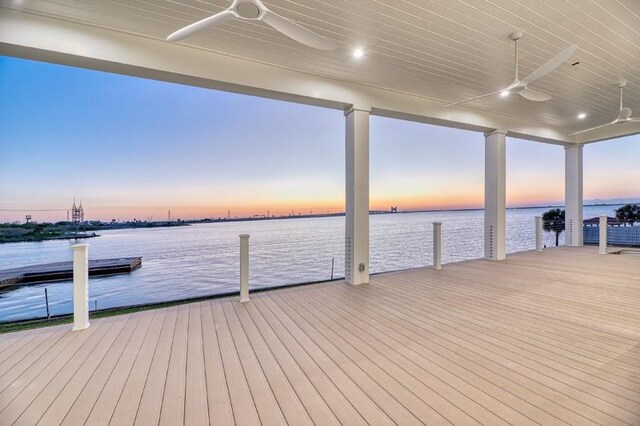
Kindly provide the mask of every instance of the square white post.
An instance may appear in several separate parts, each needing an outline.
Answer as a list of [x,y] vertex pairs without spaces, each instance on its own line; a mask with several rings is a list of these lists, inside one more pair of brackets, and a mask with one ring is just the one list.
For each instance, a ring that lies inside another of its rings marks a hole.
[[536,247],[536,251],[541,252],[543,251],[543,220],[541,216],[536,216],[535,219],[535,229]]
[[369,121],[370,111],[356,108],[352,108],[345,113],[346,121],[346,211],[345,260],[345,279],[349,284],[357,285],[369,282]]
[[89,283],[88,274],[89,270],[88,265],[88,244],[77,244],[72,246],[73,260],[73,290],[74,320],[73,331],[83,330],[89,327],[89,300],[88,287]]
[[570,246],[579,247],[583,245],[583,145],[565,146],[565,221],[566,245]]
[[607,255],[607,249],[608,227],[608,215],[601,215],[599,218],[599,255]]
[[504,260],[506,256],[506,131],[497,130],[485,135],[485,203],[484,207],[485,223],[485,258],[493,260]]
[[239,236],[240,240],[240,302],[249,302],[249,240],[250,234],[242,234]]
[[442,233],[442,223],[438,222],[434,222],[433,225],[434,259],[434,269],[438,270],[442,269],[442,255],[441,251],[442,247],[441,237]]

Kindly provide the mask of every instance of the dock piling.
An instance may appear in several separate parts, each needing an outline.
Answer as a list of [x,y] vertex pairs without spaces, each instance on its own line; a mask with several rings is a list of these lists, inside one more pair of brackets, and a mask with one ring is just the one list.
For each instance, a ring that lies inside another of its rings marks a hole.
[[50,311],[48,295],[48,289],[45,287],[44,291],[45,295],[45,301],[46,307],[47,319],[50,319]]

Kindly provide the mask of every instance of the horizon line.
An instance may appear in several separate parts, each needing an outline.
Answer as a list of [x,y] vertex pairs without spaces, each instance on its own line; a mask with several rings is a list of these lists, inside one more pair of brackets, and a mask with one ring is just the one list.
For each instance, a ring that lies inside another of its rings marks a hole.
[[[263,214],[255,214],[246,216],[224,217],[206,217],[183,219],[178,217],[170,220],[145,220],[133,219],[118,221],[116,222],[131,222],[135,221],[143,223],[163,223],[180,221],[187,222],[214,221],[218,222],[229,221],[263,220],[274,219],[302,218],[321,217],[340,217],[346,214],[343,210],[339,212],[310,214],[298,212],[298,214],[278,215],[267,216]],[[390,210],[369,210],[369,214],[398,214],[421,213],[446,212],[483,211],[484,208],[460,208],[438,209],[416,209],[400,210],[393,212]],[[549,205],[526,206],[514,206],[504,208],[507,210],[518,210],[566,207],[562,204],[547,204]],[[583,204],[583,207],[612,206],[623,205],[626,203],[592,203],[588,204]],[[101,222],[110,223],[110,221],[104,221],[97,219],[88,219],[84,222]],[[47,221],[40,222],[36,221],[34,223],[47,223]],[[12,222],[7,221],[3,224],[11,224]],[[56,222],[67,222],[65,220]]]

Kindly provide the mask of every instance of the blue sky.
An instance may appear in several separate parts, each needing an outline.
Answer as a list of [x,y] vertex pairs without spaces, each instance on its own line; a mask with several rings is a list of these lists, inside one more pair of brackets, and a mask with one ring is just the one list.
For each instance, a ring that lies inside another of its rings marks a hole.
[[[176,217],[201,217],[252,214],[344,210],[344,120],[342,111],[321,108],[0,56],[0,209],[66,209],[74,198],[81,198],[92,218],[164,217],[170,208]],[[371,188],[372,208],[387,208],[390,204],[405,208],[481,207],[483,192],[483,135],[477,133],[377,117],[371,117]],[[508,140],[508,197],[511,205],[549,204],[563,200],[563,151],[562,147],[515,140]],[[640,153],[639,136],[585,147],[585,198],[640,197],[637,168]],[[23,217],[23,213],[0,212],[0,221]]]

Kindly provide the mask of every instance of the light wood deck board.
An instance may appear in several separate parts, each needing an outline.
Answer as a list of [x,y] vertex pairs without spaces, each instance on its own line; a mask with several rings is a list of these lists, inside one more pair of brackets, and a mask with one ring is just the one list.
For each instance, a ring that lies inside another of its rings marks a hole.
[[16,363],[21,359],[24,353],[30,353],[34,346],[39,345],[42,341],[46,340],[49,335],[48,333],[36,334],[35,333],[28,337],[26,336],[22,339],[14,338],[16,339],[7,339],[7,342],[0,352],[0,376],[1,376]]
[[170,356],[171,349],[177,321],[177,306],[173,306],[167,309],[167,310],[161,333],[155,350],[149,371],[145,381],[143,390],[137,410],[135,424],[144,425],[157,425],[159,421],[161,410]]
[[244,336],[251,347],[251,351],[255,354],[257,360],[266,378],[287,423],[299,425],[313,425],[311,419],[284,373],[266,345],[251,323],[242,322],[236,310],[236,303],[226,303],[225,306],[228,320],[242,328]]
[[[294,370],[297,378],[291,382],[299,385],[297,392],[307,401],[305,405],[310,413],[314,412],[322,419],[329,419],[326,424],[331,424],[336,422],[344,424],[357,425],[366,424],[364,420],[326,374],[295,339],[286,328],[282,326],[268,310],[262,311],[258,310],[255,303],[245,304],[247,310],[256,324],[260,327],[263,335],[267,340],[274,354],[279,357],[281,365],[285,365]],[[324,410],[324,406],[330,409],[333,417]],[[317,422],[315,424],[325,424]]]
[[210,302],[201,302],[202,329],[207,393],[210,425],[224,425],[234,423],[234,418],[229,389],[226,381],[224,367],[219,343]]
[[116,407],[111,418],[110,424],[123,426],[130,425],[134,423],[144,388],[149,372],[154,355],[156,351],[161,332],[164,326],[166,319],[166,309],[161,309],[158,314],[154,319],[140,350],[124,388],[121,394]]
[[[328,351],[338,350],[342,352],[391,395],[395,396],[413,415],[415,419],[438,418],[447,419],[468,424],[477,423],[475,419],[466,412],[451,404],[446,395],[447,389],[439,389],[439,384],[432,376],[423,381],[419,380],[420,372],[413,369],[408,372],[389,360],[394,354],[387,354],[385,350],[378,352],[365,342],[358,346],[357,336],[345,332],[337,333],[330,325],[323,322],[320,316],[307,317],[307,311],[299,310],[295,317],[303,318],[305,329],[312,326],[316,331],[309,331],[313,334],[320,333],[325,337],[323,341],[325,345],[332,344],[334,348],[329,347]],[[415,420],[410,418],[402,420],[393,417],[396,422],[404,424]],[[490,420],[492,424],[501,424],[500,419],[493,417]],[[296,298],[300,307],[304,306],[304,302]],[[288,302],[280,300],[283,304]]]
[[20,350],[14,351],[7,351],[7,358],[2,362],[0,373],[0,390],[5,389],[5,384],[9,383],[23,371],[27,369],[30,365],[38,359],[38,355],[43,354],[60,340],[61,335],[67,331],[59,329],[49,334],[43,333],[42,338],[27,339],[28,345],[20,345],[21,342],[17,341],[15,345]]
[[[526,357],[521,356],[517,353],[500,350],[477,334],[466,331],[463,326],[458,327],[449,325],[426,314],[417,319],[416,312],[411,316],[405,313],[396,314],[406,321],[405,326],[423,335],[433,335],[479,355],[486,359],[497,360],[502,366],[518,374],[522,379],[526,379],[531,389],[535,389],[544,394],[550,394],[555,399],[566,399],[567,406],[577,412],[591,412],[596,419],[608,413],[612,416],[619,414],[619,408],[611,405],[589,393],[584,392],[579,386],[569,387],[566,382],[556,379],[553,374],[543,365],[532,364]],[[614,417],[607,418],[607,422],[614,422]]]
[[115,425],[296,424],[534,424],[617,425],[640,424],[640,257],[620,255],[597,256],[595,248],[564,248],[511,255],[506,262],[471,261],[448,265],[441,271],[417,269],[372,276],[370,284],[354,287],[339,281],[252,294],[250,303],[241,304],[234,298],[218,299],[96,320],[88,330],[71,333],[69,325],[0,335],[0,425],[111,424]]
[[282,424],[286,421],[280,405],[269,383],[266,378],[266,373],[262,370],[255,354],[251,348],[245,335],[238,323],[234,319],[231,303],[235,303],[228,300],[216,303],[222,309],[222,313],[229,328],[230,337],[232,340],[242,368],[261,422],[264,424]]
[[111,375],[116,364],[124,351],[127,344],[130,340],[142,317],[135,315],[128,315],[122,320],[126,320],[124,327],[113,343],[111,347],[76,398],[72,405],[64,415],[62,422],[63,425],[71,425],[84,424],[91,412],[103,390],[106,383]]
[[[465,407],[465,411],[480,423],[491,424],[506,424],[516,420],[520,424],[534,423],[523,416],[518,416],[516,412],[509,407],[502,404],[496,399],[491,400],[489,404],[481,405],[477,402],[487,401],[487,395],[470,386],[435,363],[423,358],[421,363],[396,351],[394,347],[387,343],[387,336],[371,334],[366,339],[367,333],[363,328],[351,323],[352,315],[343,316],[328,305],[323,307],[314,303],[315,309],[309,311],[309,305],[301,298],[293,295],[291,302],[306,308],[306,312],[314,312],[313,317],[328,327],[331,341],[338,342],[344,347],[352,346],[358,350],[390,374],[404,386],[411,390],[415,397],[428,406],[431,401],[431,394],[435,392],[444,397],[452,404],[458,403]],[[434,412],[419,411],[422,404],[417,403],[411,410],[420,419],[432,417]],[[486,410],[486,406],[491,406],[493,411]]]
[[[543,403],[555,405],[554,399],[565,397],[563,393],[553,392],[553,389],[547,389],[537,381],[537,372],[527,375],[528,370],[508,359],[490,352],[484,348],[467,342],[449,331],[437,328],[437,323],[427,322],[424,318],[416,319],[415,313],[406,314],[399,311],[385,301],[381,303],[366,298],[366,303],[370,305],[375,304],[379,312],[370,313],[367,318],[376,317],[380,321],[386,317],[396,326],[396,333],[402,333],[409,337],[410,341],[417,342],[426,339],[422,350],[435,348],[439,345],[449,350],[448,357],[454,359],[463,356],[463,363],[468,359],[496,374],[499,380],[503,377],[515,383],[523,383],[527,392],[525,399],[535,399],[537,395],[544,395],[547,400]],[[597,418],[604,414],[587,406],[581,407],[577,406],[575,401],[570,400],[569,408],[577,407],[592,413]],[[349,312],[354,316],[362,309],[362,305],[358,305]],[[555,416],[564,417],[569,413],[557,412]],[[510,384],[502,382],[502,387],[511,388]],[[337,298],[332,303],[338,303],[344,298]],[[472,371],[478,371],[478,367],[474,367]],[[573,413],[581,413],[576,408]],[[582,420],[576,424],[581,424],[585,421]],[[359,297],[352,293],[351,297]],[[496,358],[503,362],[495,362]],[[527,393],[532,390],[535,394]],[[616,419],[608,419],[612,422]]]
[[186,384],[187,349],[190,305],[179,305],[177,312],[177,317],[173,340],[167,373],[161,409],[160,421],[160,425],[176,426],[184,424]]
[[218,338],[228,391],[231,399],[234,421],[243,425],[256,425],[260,424],[260,418],[248,382],[233,340],[220,301],[212,301],[210,305],[212,311]]
[[94,330],[87,330],[76,338],[57,355],[30,383],[21,390],[11,402],[0,414],[2,421],[11,424],[20,419],[29,418],[37,420],[40,416],[42,409],[48,407],[52,393],[55,397],[55,392],[65,385],[82,362],[94,349],[106,333],[111,328],[113,324],[104,324],[100,326],[94,326]]
[[[317,392],[297,363],[276,337],[272,330],[263,327],[265,322],[253,317],[249,311],[250,306],[240,304],[235,306],[238,317],[243,324],[250,338],[264,355],[270,367],[279,369],[288,382],[289,386],[283,381],[283,386],[293,391],[305,410],[311,423],[327,425],[336,425],[340,424],[322,398],[317,397]],[[297,405],[295,398],[293,403]]]
[[[276,318],[292,335],[302,346],[308,354],[329,378],[365,420],[369,424],[390,424],[391,420],[382,408],[377,405],[358,384],[364,376],[351,377],[342,369],[343,365],[335,362],[314,340],[298,327],[292,319],[282,312],[278,308],[269,298],[260,298],[256,305],[270,311]],[[375,394],[381,398],[385,398],[378,389],[374,389]]]
[[155,319],[160,316],[165,312],[163,310],[144,312],[138,324],[121,354],[92,409],[91,413],[87,419],[87,423],[93,425],[106,425],[110,422],[128,378],[130,377],[131,371],[143,343],[145,341],[152,323],[155,321],[161,322],[161,318]]
[[314,357],[325,371],[329,371],[334,375],[333,380],[344,388],[343,393],[349,395],[352,403],[369,424],[391,424],[392,421],[401,424],[414,424],[417,419],[383,387],[371,377],[368,365],[364,365],[365,357],[359,356],[354,360],[350,359],[316,330],[307,326],[301,318],[289,311],[289,312],[270,298],[265,298],[265,303],[292,333],[297,339],[307,343],[306,346],[314,346]]
[[42,416],[44,418],[39,424],[46,425],[57,425],[61,424],[69,410],[93,375],[98,366],[111,349],[113,345],[126,323],[126,318],[123,318],[119,321],[115,322],[108,332],[97,347],[76,372],[61,392],[60,390]]
[[[578,374],[586,373],[590,376],[599,376],[603,364],[607,358],[600,356],[596,361],[588,352],[578,349],[571,349],[563,344],[569,336],[565,336],[563,340],[557,341],[549,340],[556,344],[546,344],[544,336],[548,331],[546,330],[542,333],[527,332],[526,327],[509,328],[508,320],[498,322],[495,318],[500,319],[500,314],[496,312],[490,317],[481,317],[459,313],[458,310],[446,309],[431,303],[426,299],[420,298],[420,303],[414,307],[428,307],[430,311],[448,316],[456,316],[456,320],[465,325],[467,329],[471,329],[495,339],[509,337],[508,342],[497,342],[496,346],[509,345],[512,350],[522,349],[531,353],[529,358],[551,366],[560,372],[578,370]],[[607,372],[608,377],[603,380],[614,386],[623,385],[635,393],[631,396],[631,400],[640,400],[640,378],[635,374],[638,370],[631,364],[627,364],[624,368],[613,372]],[[467,312],[472,310],[466,302],[463,307]]]
[[[204,356],[202,327],[201,312],[201,307],[199,303],[190,305],[189,329],[188,333],[187,356],[185,398],[185,424],[192,425],[209,425],[209,414]],[[114,422],[114,426],[120,424]]]
[[[360,319],[351,328],[368,342],[377,342],[388,346],[400,356],[404,357],[427,371],[438,375],[445,382],[456,385],[458,389],[464,389],[478,401],[487,400],[479,392],[493,397],[494,401],[485,405],[501,415],[506,419],[512,418],[515,414],[501,410],[499,401],[509,402],[508,406],[515,411],[520,406],[524,406],[523,412],[529,410],[540,411],[527,400],[518,400],[509,392],[503,388],[504,384],[497,385],[482,377],[483,370],[479,366],[464,362],[460,363],[455,362],[457,356],[455,352],[440,351],[438,347],[430,342],[425,345],[417,344],[421,340],[414,335],[410,338],[404,337],[405,331],[380,315],[375,322],[368,322],[368,316],[361,316],[357,309],[353,309],[346,303],[336,299],[328,301],[326,306],[337,314],[333,318],[352,319]],[[542,424],[547,424],[558,420],[545,413],[534,413],[533,419]],[[526,424],[526,420],[520,418],[515,424]],[[470,389],[464,383],[474,386],[477,390]],[[457,384],[460,380],[464,384]]]

